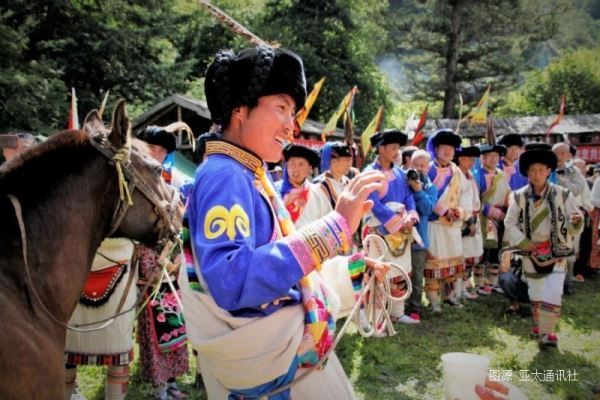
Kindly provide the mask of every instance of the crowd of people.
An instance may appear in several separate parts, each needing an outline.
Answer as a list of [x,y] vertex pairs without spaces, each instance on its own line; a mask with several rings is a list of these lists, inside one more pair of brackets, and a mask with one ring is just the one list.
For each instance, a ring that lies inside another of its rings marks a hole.
[[[103,320],[114,315],[114,310],[129,310],[108,326],[93,332],[68,332],[65,353],[66,383],[65,399],[70,399],[76,388],[77,365],[107,365],[105,398],[122,400],[127,392],[133,349],[136,285],[146,301],[142,303],[136,324],[141,377],[154,385],[157,399],[184,399],[175,379],[188,371],[188,341],[193,347],[209,398],[234,399],[267,397],[273,400],[293,398],[355,398],[353,389],[332,349],[337,319],[350,315],[368,271],[380,282],[389,281],[391,295],[400,297],[413,287],[408,300],[395,302],[391,311],[392,323],[418,325],[423,317],[461,307],[482,297],[504,295],[510,300],[506,312],[518,312],[523,303],[530,303],[533,319],[531,330],[542,346],[558,346],[556,324],[561,312],[562,297],[575,291],[574,283],[595,278],[600,264],[598,233],[600,218],[600,169],[589,170],[569,144],[524,143],[520,135],[506,134],[493,143],[464,146],[462,137],[448,128],[430,133],[425,150],[407,145],[407,134],[395,128],[378,132],[369,139],[376,158],[359,172],[354,166],[355,147],[342,142],[327,142],[320,152],[298,144],[287,144],[294,127],[294,116],[307,97],[302,60],[290,50],[260,46],[238,52],[220,51],[207,71],[205,91],[214,126],[212,132],[199,136],[197,146],[201,161],[193,182],[175,183],[168,169],[162,172],[166,181],[177,186],[186,205],[182,254],[163,264],[153,250],[123,238],[107,238],[98,250],[79,303],[69,322],[79,324]],[[175,148],[175,136],[169,128],[151,126],[138,133],[137,138],[147,143],[148,154],[161,164]],[[34,143],[32,137],[17,136],[17,146],[2,148],[7,160]],[[385,251],[377,257],[361,242],[371,234],[385,242]],[[283,155],[282,179],[272,179],[266,163],[278,163]],[[410,283],[389,268],[391,262],[410,274]],[[378,328],[377,337],[394,333]]]

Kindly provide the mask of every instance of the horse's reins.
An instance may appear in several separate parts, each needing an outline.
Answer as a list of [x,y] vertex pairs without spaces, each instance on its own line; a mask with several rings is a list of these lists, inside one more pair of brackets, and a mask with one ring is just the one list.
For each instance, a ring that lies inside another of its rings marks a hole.
[[134,168],[129,161],[130,143],[126,142],[124,146],[120,149],[116,149],[107,141],[105,136],[99,135],[101,143],[91,136],[90,143],[115,166],[119,180],[120,200],[114,212],[109,231],[108,236],[114,233],[118,228],[128,209],[132,204],[131,195],[136,188],[154,205],[154,212],[159,217],[159,244],[166,245],[168,237],[174,237],[179,233],[172,223],[176,211],[179,203],[179,199],[176,191],[172,191],[172,195],[171,201],[161,200],[157,194],[150,188],[146,185],[144,180]]
[[[384,263],[392,269],[397,270],[407,283],[407,289],[405,294],[398,298],[392,296],[389,284],[389,280],[385,277],[382,284],[378,284],[371,271],[364,271],[367,278],[367,282],[363,287],[351,311],[343,325],[336,335],[334,342],[318,363],[308,369],[288,384],[265,395],[260,396],[261,399],[280,393],[289,389],[303,380],[313,372],[321,368],[340,342],[351,322],[354,322],[357,327],[358,332],[364,337],[370,337],[384,324],[390,331],[390,335],[396,334],[390,315],[391,302],[404,301],[409,297],[412,291],[412,287],[410,277],[402,267],[394,263]],[[363,241],[364,245],[369,240],[380,240],[384,250],[383,254],[380,254],[376,261],[382,261],[387,253],[387,245],[381,237],[371,234],[366,237]],[[366,321],[360,321],[359,312],[364,299],[369,295]],[[385,299],[386,301],[380,312],[376,313],[377,309],[378,299]],[[363,328],[361,323],[366,323],[367,329]],[[380,321],[382,316],[385,321]]]
[[[105,139],[103,144],[96,142],[94,138],[90,137],[90,143],[102,154],[114,163],[117,171],[120,194],[120,199],[113,214],[109,236],[117,230],[128,208],[132,205],[131,194],[136,188],[154,205],[154,210],[158,218],[159,230],[159,238],[158,243],[164,245],[159,260],[164,260],[171,243],[169,238],[174,238],[178,232],[172,223],[179,200],[174,190],[171,202],[161,200],[145,183],[143,179],[131,165],[129,161],[130,145],[128,140],[120,150],[115,149]],[[90,323],[70,325],[61,321],[48,309],[35,288],[30,272],[27,254],[27,235],[19,200],[13,194],[6,194],[13,206],[19,227],[21,239],[22,255],[24,263],[27,282],[34,296],[41,305],[43,310],[47,313],[54,322],[70,330],[80,332],[88,332],[103,329],[112,323],[116,318],[129,312],[142,303],[145,294],[149,287],[153,284],[155,279],[148,279],[141,293],[140,299],[132,306],[125,311],[121,311],[132,284],[134,277],[135,267],[131,269],[125,290],[120,300],[114,316]],[[80,329],[86,326],[96,325],[100,323],[103,324],[94,328]],[[163,209],[167,207],[168,213]]]

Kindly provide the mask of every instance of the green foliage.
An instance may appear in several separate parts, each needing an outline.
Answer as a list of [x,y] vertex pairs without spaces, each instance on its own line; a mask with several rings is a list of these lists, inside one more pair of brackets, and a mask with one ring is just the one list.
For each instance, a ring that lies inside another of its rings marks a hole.
[[60,105],[66,93],[66,87],[61,79],[61,71],[57,69],[54,63],[44,59],[40,60],[32,60],[26,55],[30,40],[28,35],[31,29],[31,24],[28,20],[14,28],[8,24],[14,17],[14,13],[3,10],[0,6],[0,72],[0,130],[17,129],[35,131],[46,125],[44,119],[58,120],[62,115],[66,115],[67,103]]
[[564,56],[554,61],[543,70],[529,72],[522,87],[517,91],[511,93],[505,106],[499,109],[497,115],[548,115],[557,113],[561,96],[565,94],[567,102],[567,113],[572,114],[600,113],[600,47],[593,49],[583,49],[575,51],[567,51]]
[[267,4],[264,17],[255,31],[263,38],[276,41],[298,53],[303,59],[306,71],[309,90],[322,76],[326,79],[318,99],[311,111],[310,118],[326,122],[350,89],[357,84],[359,92],[355,98],[354,108],[356,117],[355,126],[363,130],[382,104],[388,105],[388,92],[382,75],[376,65],[374,58],[386,34],[376,22],[384,17],[385,6],[376,1],[358,2],[335,0],[292,0],[284,2],[270,0]]
[[[122,97],[135,103],[148,105],[172,93],[186,90],[186,80],[194,60],[177,61],[178,51],[169,38],[175,19],[171,12],[172,1],[155,0],[127,2],[116,0],[101,2],[91,2],[83,0],[64,2],[42,1],[29,2],[14,0],[1,4],[3,51],[11,53],[0,59],[0,68],[3,72],[0,90],[4,103],[0,111],[0,130],[13,127],[44,131],[60,129],[66,125],[70,86],[76,88],[81,114],[98,107],[106,90],[111,90],[110,104]],[[3,43],[16,43],[7,49]]]
[[553,35],[556,29],[556,9],[550,8],[547,12],[543,2],[536,0],[523,1],[517,0],[486,1],[470,2],[462,0],[396,1],[389,24],[392,32],[390,39],[390,49],[400,60],[412,86],[413,98],[431,101],[444,100],[443,116],[447,118],[458,116],[458,93],[462,94],[465,103],[477,102],[487,84],[492,84],[496,94],[514,86],[518,74],[524,66],[523,52],[533,42],[543,40]]

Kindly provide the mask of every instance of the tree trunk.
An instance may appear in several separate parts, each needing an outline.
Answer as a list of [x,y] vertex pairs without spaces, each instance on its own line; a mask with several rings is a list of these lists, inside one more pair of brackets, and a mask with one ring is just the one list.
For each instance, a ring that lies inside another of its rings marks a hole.
[[460,43],[461,19],[463,0],[452,0],[447,3],[452,7],[451,20],[451,29],[448,35],[448,39],[445,58],[445,69],[444,100],[443,109],[443,118],[453,118],[455,114],[454,110],[457,94],[456,80],[458,60],[458,51]]

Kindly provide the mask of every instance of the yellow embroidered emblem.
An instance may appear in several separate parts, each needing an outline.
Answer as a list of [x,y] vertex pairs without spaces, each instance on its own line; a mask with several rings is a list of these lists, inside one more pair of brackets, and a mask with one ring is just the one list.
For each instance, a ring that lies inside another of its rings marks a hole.
[[239,204],[234,204],[229,211],[225,207],[220,205],[214,206],[209,210],[206,216],[204,226],[204,233],[207,239],[215,239],[225,233],[230,240],[234,239],[236,235],[236,231],[240,233],[244,237],[248,237],[250,234],[250,226],[249,219],[246,213]]

